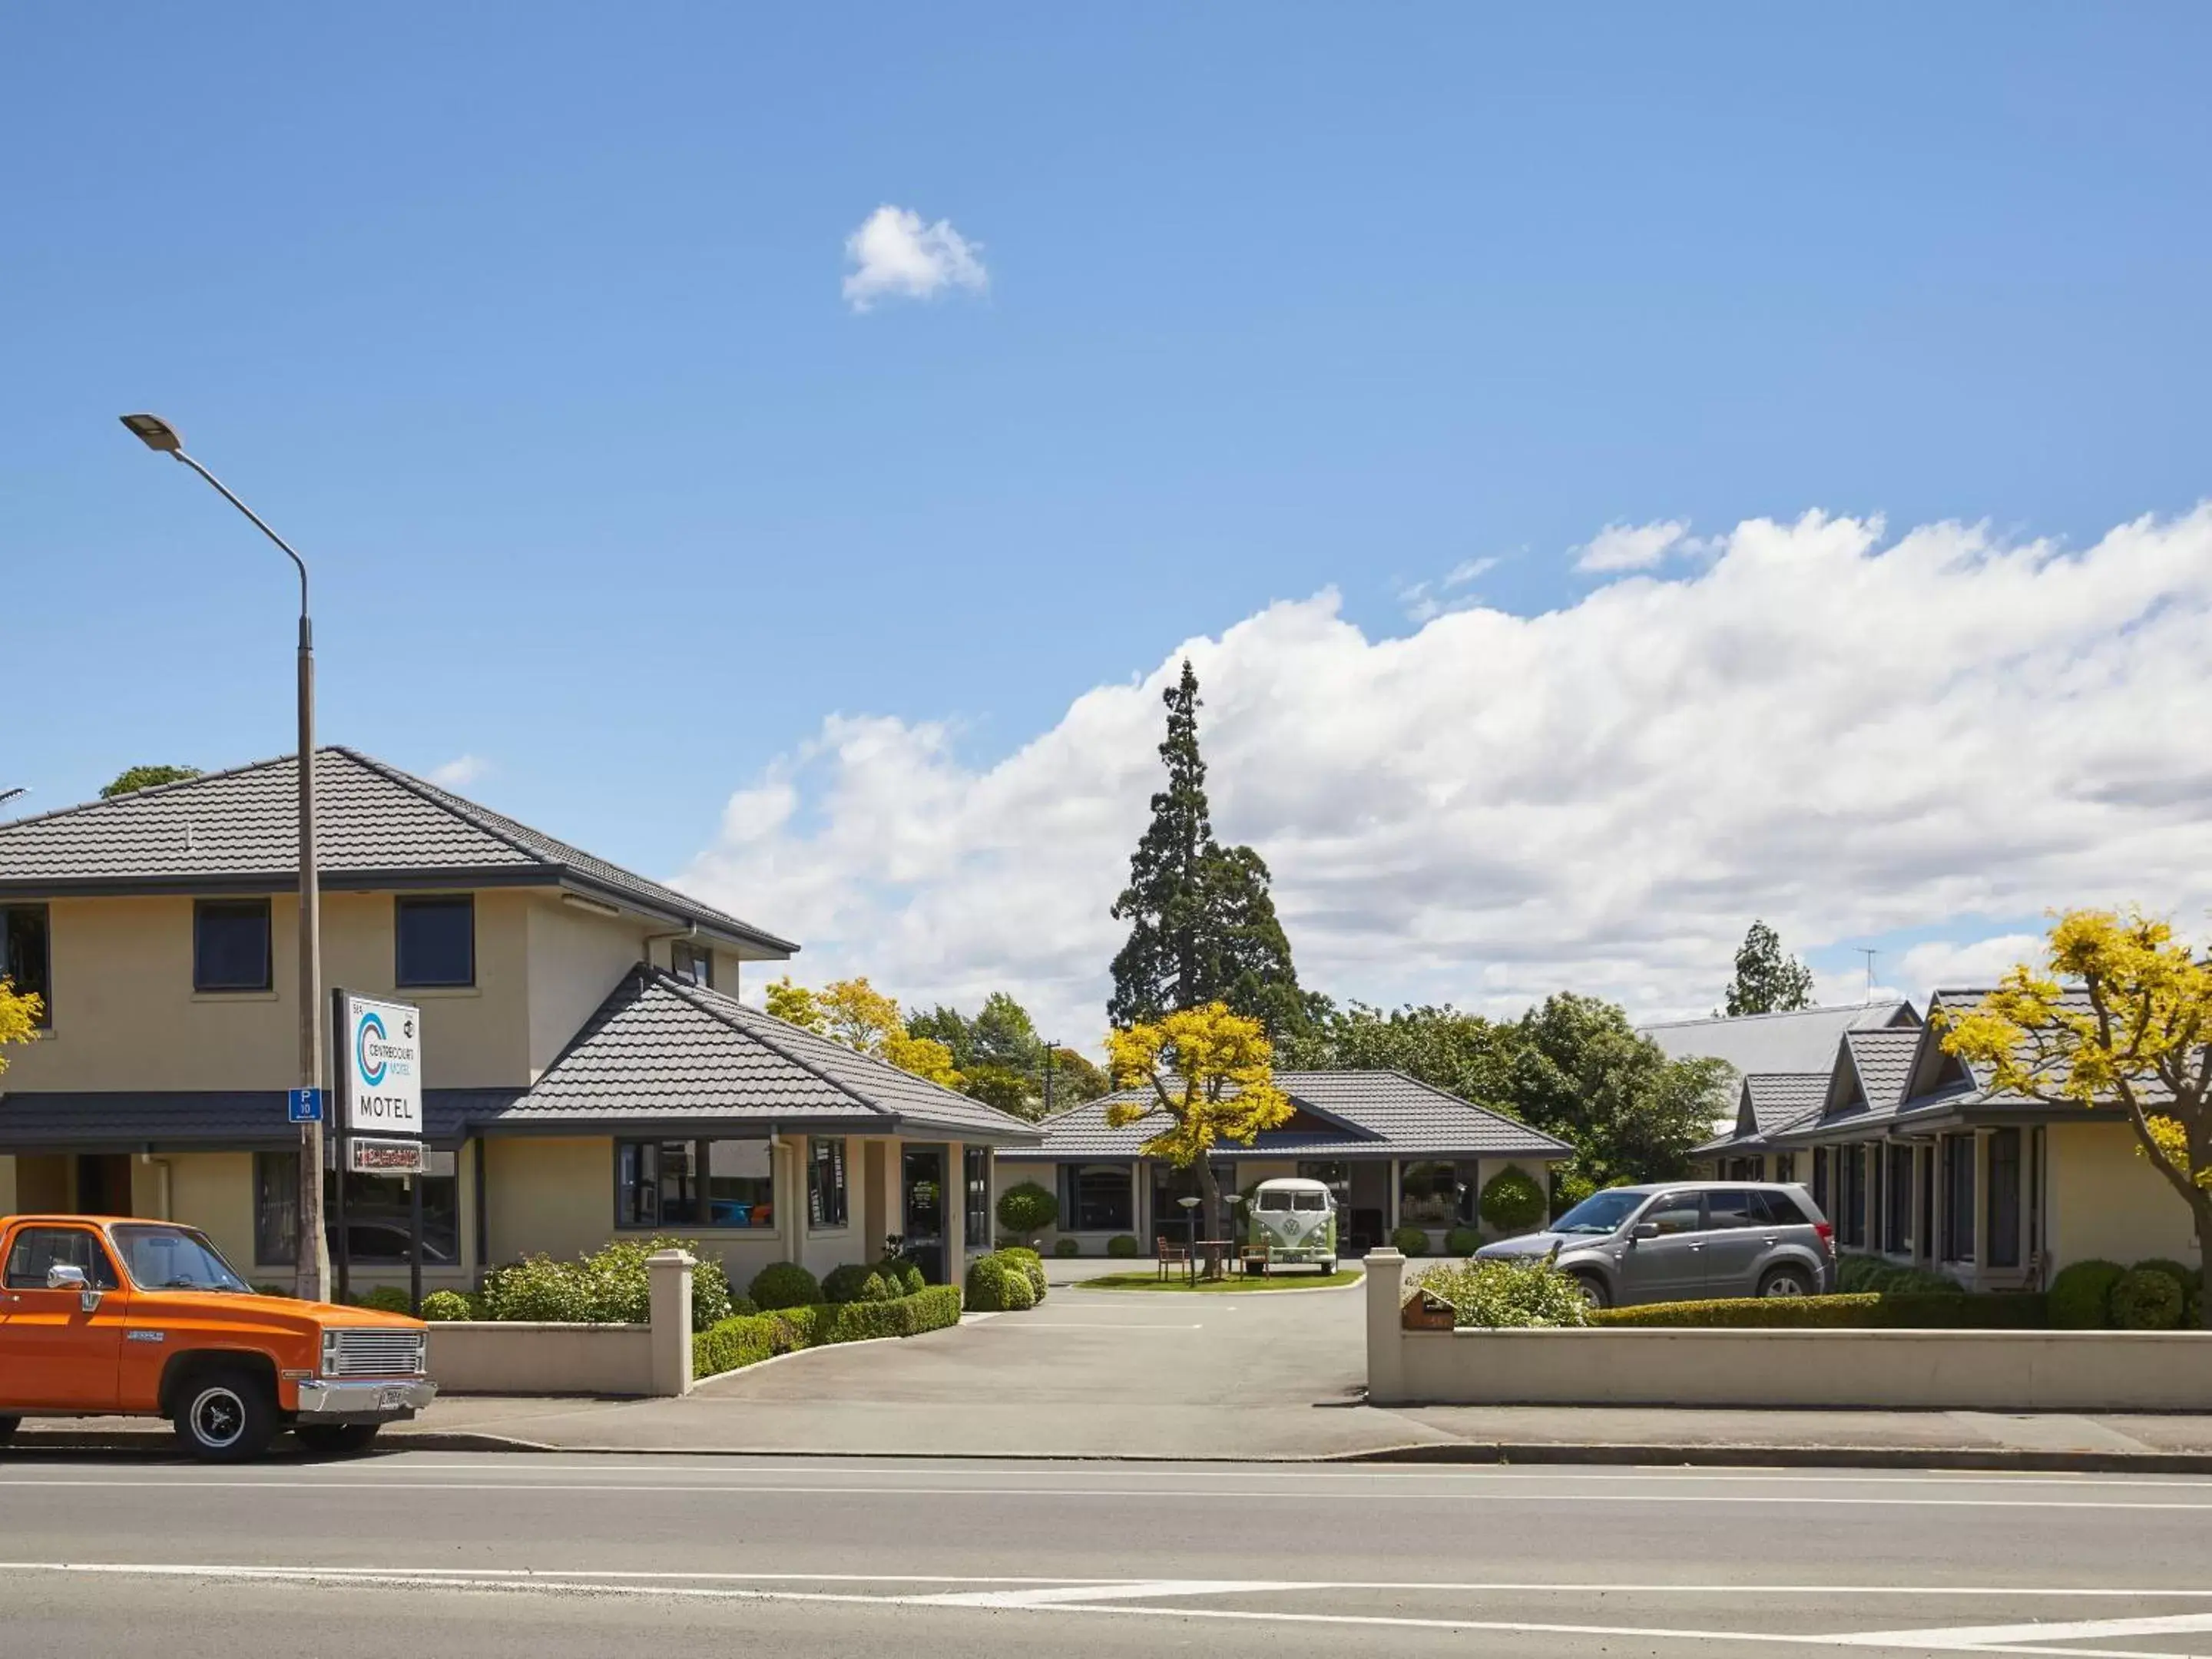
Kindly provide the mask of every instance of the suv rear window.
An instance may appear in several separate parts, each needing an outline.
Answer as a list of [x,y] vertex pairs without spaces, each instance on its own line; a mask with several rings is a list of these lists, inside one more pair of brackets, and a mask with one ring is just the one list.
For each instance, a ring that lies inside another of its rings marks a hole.
[[1764,1228],[1809,1225],[1788,1194],[1771,1188],[1714,1190],[1706,1194],[1710,1214],[1709,1227],[1717,1230],[1756,1227]]

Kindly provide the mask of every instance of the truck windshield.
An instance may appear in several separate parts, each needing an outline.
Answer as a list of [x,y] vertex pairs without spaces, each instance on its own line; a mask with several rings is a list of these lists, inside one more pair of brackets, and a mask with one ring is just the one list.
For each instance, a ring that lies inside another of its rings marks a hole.
[[1559,1234],[1612,1234],[1644,1200],[1645,1194],[1611,1189],[1597,1193],[1571,1209],[1553,1224],[1550,1231]]
[[251,1288],[229,1266],[213,1245],[202,1235],[179,1228],[147,1225],[117,1225],[111,1234],[133,1282],[143,1290],[249,1292]]

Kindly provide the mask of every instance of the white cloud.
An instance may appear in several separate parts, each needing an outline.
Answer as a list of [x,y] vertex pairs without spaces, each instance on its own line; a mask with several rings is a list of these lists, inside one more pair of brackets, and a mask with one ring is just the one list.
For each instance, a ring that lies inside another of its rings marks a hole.
[[1936,989],[1974,988],[1993,985],[2006,969],[2023,961],[2043,963],[2045,939],[2040,934],[2008,933],[1966,942],[1933,941],[1915,945],[1904,951],[1896,974],[1923,1006],[1929,994]]
[[425,775],[428,781],[441,787],[456,790],[464,788],[483,777],[489,769],[489,763],[473,754],[465,753],[429,770]]
[[[864,970],[909,1001],[976,1002],[991,988],[1012,989],[1069,1041],[1096,1041],[1120,927],[1107,916],[1159,780],[1160,693],[1188,652],[1205,689],[1202,732],[1218,831],[1262,852],[1307,984],[1372,1001],[1442,1000],[1506,1013],[1561,986],[1617,998],[1640,1016],[1705,1012],[1718,1002],[1748,920],[1763,916],[1797,956],[1961,917],[2030,917],[2055,904],[2140,901],[2201,928],[2212,890],[2212,763],[2175,738],[2212,726],[2202,642],[2212,623],[2212,505],[2179,520],[2124,525],[2084,551],[1994,543],[1984,530],[1941,524],[1885,544],[1878,525],[1819,516],[1741,524],[1692,575],[1600,586],[1570,608],[1533,617],[1477,608],[1438,616],[1407,638],[1370,640],[1343,618],[1334,593],[1273,605],[1215,637],[1191,640],[1139,681],[1091,690],[1022,750],[986,768],[966,764],[945,725],[841,715],[732,799],[720,837],[686,872],[685,885],[805,943],[804,977]],[[1987,962],[1922,947],[1877,968],[1918,993],[1929,975],[1979,977],[2017,953],[2010,939],[1971,945]]]
[[967,240],[945,218],[926,224],[915,210],[885,204],[878,208],[846,240],[846,254],[854,268],[843,279],[842,295],[857,312],[866,312],[886,295],[927,300],[952,287],[980,292],[987,289],[989,278],[981,258],[981,244]]
[[1423,623],[1451,610],[1467,608],[1480,603],[1478,596],[1462,595],[1455,599],[1446,597],[1474,582],[1502,562],[1498,556],[1486,556],[1463,561],[1440,579],[1419,580],[1400,587],[1397,595],[1409,619]]
[[1659,564],[1671,551],[1691,550],[1683,545],[1689,527],[1686,520],[1666,520],[1631,526],[1624,524],[1609,524],[1587,544],[1575,550],[1575,569],[1589,573],[1648,569]]

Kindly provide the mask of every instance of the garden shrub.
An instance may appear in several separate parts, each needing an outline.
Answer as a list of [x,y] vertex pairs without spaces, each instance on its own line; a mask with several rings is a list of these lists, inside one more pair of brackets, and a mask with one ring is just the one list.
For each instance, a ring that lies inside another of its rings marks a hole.
[[1052,1192],[1033,1182],[1024,1182],[1007,1189],[998,1200],[995,1212],[1000,1226],[1009,1233],[1026,1240],[1055,1224],[1059,1216],[1059,1200]]
[[2166,1273],[2185,1291],[2202,1285],[2202,1271],[2171,1259],[2154,1258],[2133,1263],[2136,1271],[2152,1270]]
[[1005,1308],[1011,1311],[1026,1310],[1035,1307],[1037,1299],[1030,1279],[1014,1264],[1009,1264],[1004,1283]]
[[2048,1317],[2045,1297],[2026,1293],[1968,1293],[1954,1289],[1943,1293],[1882,1293],[1865,1291],[1802,1297],[1747,1297],[1654,1304],[1591,1311],[1589,1323],[1598,1326],[1735,1328],[1880,1328],[1975,1329],[2043,1328]]
[[964,1287],[966,1307],[977,1311],[1005,1311],[1009,1306],[1009,1281],[1019,1278],[1026,1291],[1028,1287],[1026,1276],[996,1255],[978,1257],[968,1268]]
[[1078,1241],[1072,1237],[1063,1237],[1056,1240],[1054,1248],[1054,1255],[1064,1259],[1077,1257],[1080,1254]]
[[1048,1285],[1042,1257],[1036,1251],[1018,1247],[1007,1247],[996,1253],[1027,1279],[1032,1292],[1032,1305],[1045,1299]]
[[832,1270],[821,1282],[821,1299],[832,1304],[866,1300],[887,1300],[897,1294],[881,1271],[858,1264],[846,1264]]
[[694,1335],[694,1376],[709,1376],[806,1347],[879,1338],[910,1336],[958,1323],[962,1297],[955,1286],[932,1286],[915,1295],[884,1301],[812,1305],[732,1317]]
[[702,1255],[696,1246],[675,1237],[658,1237],[645,1240],[619,1239],[599,1251],[568,1262],[538,1255],[488,1273],[483,1294],[483,1316],[493,1320],[641,1324],[650,1320],[650,1255],[666,1249],[682,1249],[698,1259],[692,1275],[692,1314],[695,1330],[706,1328],[730,1316],[732,1304],[726,1270],[719,1260]]
[[1576,1280],[1540,1257],[1504,1261],[1459,1261],[1426,1268],[1413,1279],[1416,1285],[1454,1305],[1457,1326],[1490,1328],[1525,1328],[1578,1327],[1589,1322],[1589,1310]]
[[1425,1255],[1429,1249],[1429,1238],[1425,1230],[1410,1226],[1401,1226],[1391,1234],[1391,1245],[1403,1255],[1410,1257]]
[[824,1302],[822,1286],[815,1275],[798,1263],[779,1262],[767,1265],[756,1274],[748,1289],[751,1300],[763,1310],[792,1309]]
[[1124,1234],[1112,1237],[1108,1242],[1106,1251],[1108,1256],[1119,1259],[1137,1258],[1141,1253],[1141,1246],[1133,1236]]
[[1864,1292],[1955,1294],[1960,1288],[1955,1282],[1938,1273],[1913,1267],[1887,1263],[1880,1258],[1862,1254],[1847,1254],[1838,1258],[1836,1274],[1837,1290],[1846,1294]]
[[1456,1257],[1470,1257],[1484,1241],[1479,1230],[1462,1225],[1451,1229],[1447,1237],[1446,1246],[1447,1253]]
[[881,1275],[894,1296],[915,1294],[927,1287],[927,1282],[919,1266],[902,1257],[888,1255],[876,1264],[875,1271]]
[[449,1322],[473,1321],[478,1316],[468,1296],[447,1289],[430,1291],[423,1299],[419,1317],[428,1322]]
[[290,1299],[296,1299],[295,1291],[270,1284],[261,1283],[252,1285],[254,1294],[264,1297]]
[[1543,1188],[1524,1171],[1509,1165],[1484,1185],[1480,1194],[1480,1214],[1496,1231],[1510,1233],[1530,1229],[1545,1218],[1547,1205]]
[[2051,1324],[2057,1328],[2099,1328],[2110,1325],[2110,1296],[2125,1270],[2112,1261],[2093,1259],[2072,1263],[2055,1275],[2048,1291]]
[[2107,1301],[2112,1324],[2118,1328],[2132,1330],[2172,1330],[2182,1322],[2186,1299],[2183,1284],[2169,1273],[2157,1268],[2139,1267],[2125,1273],[2112,1286]]
[[356,1305],[369,1310],[404,1315],[413,1314],[413,1303],[407,1291],[400,1287],[379,1285],[371,1288],[356,1297]]

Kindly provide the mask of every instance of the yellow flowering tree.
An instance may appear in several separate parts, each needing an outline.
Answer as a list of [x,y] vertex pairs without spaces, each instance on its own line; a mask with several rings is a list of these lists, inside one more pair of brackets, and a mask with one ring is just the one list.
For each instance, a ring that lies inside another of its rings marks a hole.
[[773,1015],[947,1088],[958,1090],[963,1080],[945,1043],[909,1033],[897,1002],[873,988],[866,977],[835,981],[817,993],[785,977],[768,987],[768,1011]]
[[1998,1089],[2059,1105],[2119,1104],[2127,1113],[2140,1152],[2190,1206],[2201,1249],[2212,1235],[2212,961],[2177,939],[2169,923],[2139,913],[2082,909],[2064,913],[2050,930],[2045,965],[2019,964],[1973,1011],[1943,1017],[1945,1049],[1989,1069]]
[[[37,1023],[43,1011],[42,1000],[35,994],[16,992],[12,981],[0,977],[0,1051],[8,1044],[28,1042],[35,1038]],[[8,1060],[5,1052],[0,1052],[0,1073],[7,1070]]]
[[1196,1167],[1208,1226],[1219,1221],[1220,1192],[1207,1154],[1222,1139],[1249,1146],[1261,1131],[1288,1122],[1294,1107],[1272,1079],[1272,1048],[1260,1020],[1233,1012],[1218,1001],[1111,1031],[1107,1038],[1111,1078],[1118,1089],[1143,1089],[1147,1097],[1109,1105],[1107,1122],[1116,1127],[1160,1117],[1164,1124],[1141,1148],[1144,1154],[1182,1168]]

